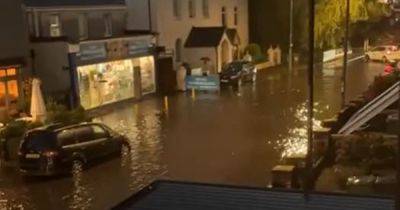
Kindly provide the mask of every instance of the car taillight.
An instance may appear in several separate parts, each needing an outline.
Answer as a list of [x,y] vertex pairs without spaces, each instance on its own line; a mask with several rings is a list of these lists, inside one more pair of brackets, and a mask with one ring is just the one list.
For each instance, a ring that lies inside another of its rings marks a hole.
[[57,151],[46,151],[41,154],[44,156],[50,158],[60,155],[59,154]]

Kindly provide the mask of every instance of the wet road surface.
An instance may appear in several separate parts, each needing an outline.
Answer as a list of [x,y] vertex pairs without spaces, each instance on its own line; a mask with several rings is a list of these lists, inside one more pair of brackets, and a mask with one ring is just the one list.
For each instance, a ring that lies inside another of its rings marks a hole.
[[[49,179],[23,179],[14,168],[2,167],[0,173],[0,209],[108,209],[156,179],[166,179],[263,187],[267,187],[270,177],[269,171],[284,155],[304,152],[306,133],[305,127],[307,90],[306,69],[299,68],[289,78],[284,67],[260,71],[255,84],[244,84],[237,93],[229,88],[217,93],[198,93],[193,100],[190,94],[181,93],[168,97],[168,107],[163,98],[150,98],[140,103],[118,106],[110,113],[97,119],[129,137],[133,151],[128,156],[108,160],[85,171],[76,173],[70,177],[61,177]],[[315,83],[316,111],[316,121],[332,117],[340,108],[340,84],[341,71],[337,69],[316,70]],[[360,60],[350,64],[348,80],[349,84],[348,99],[363,91],[376,75],[383,71],[383,65],[376,63],[364,64]]]

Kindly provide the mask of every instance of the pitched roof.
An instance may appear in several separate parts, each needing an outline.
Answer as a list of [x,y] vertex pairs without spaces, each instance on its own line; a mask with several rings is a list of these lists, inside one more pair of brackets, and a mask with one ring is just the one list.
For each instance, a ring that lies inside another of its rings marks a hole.
[[246,209],[261,210],[269,209],[292,210],[369,210],[390,210],[394,209],[394,200],[388,198],[370,197],[354,196],[341,194],[315,193],[310,195],[308,200],[305,199],[301,191],[296,191],[270,190],[264,189],[236,187],[217,185],[212,185],[163,181],[154,184],[112,209],[115,210],[125,210],[158,209],[169,210],[182,209],[201,210],[205,209],[214,210],[223,209],[242,210]]
[[24,0],[24,4],[29,7],[49,7],[68,6],[92,6],[113,5],[125,5],[125,0]]
[[[236,44],[240,44],[240,38],[238,33],[236,29],[232,28],[228,28],[226,31],[228,37],[231,42],[232,43]],[[237,42],[239,43],[236,43]]]
[[224,34],[226,29],[223,27],[193,27],[186,41],[185,46],[185,47],[189,48],[194,47],[215,47],[219,45],[222,38]]

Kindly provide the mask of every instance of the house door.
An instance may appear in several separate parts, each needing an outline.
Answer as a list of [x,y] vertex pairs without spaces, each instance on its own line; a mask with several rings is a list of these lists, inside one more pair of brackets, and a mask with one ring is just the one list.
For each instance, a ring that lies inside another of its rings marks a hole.
[[174,71],[173,64],[173,58],[171,57],[166,57],[164,58],[158,58],[157,61],[157,81],[158,87],[157,89],[160,94],[167,94],[175,92],[176,84],[177,86],[176,76],[176,72]]

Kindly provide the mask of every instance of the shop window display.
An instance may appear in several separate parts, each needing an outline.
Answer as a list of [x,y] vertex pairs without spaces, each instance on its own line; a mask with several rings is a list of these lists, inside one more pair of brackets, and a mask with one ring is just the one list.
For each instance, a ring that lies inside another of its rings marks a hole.
[[134,96],[134,80],[133,65],[131,60],[123,60],[119,61],[115,61],[90,65],[78,67],[78,78],[80,95],[81,105],[86,109],[96,108],[96,107],[118,101],[135,97]]

